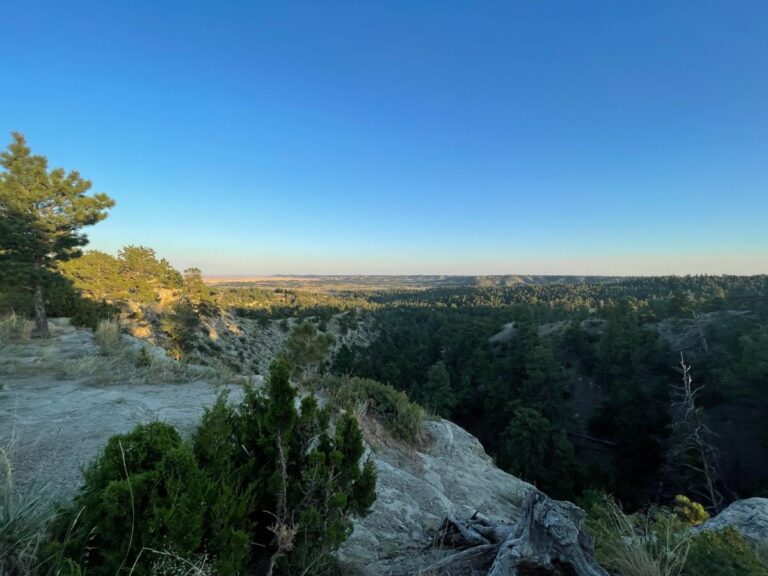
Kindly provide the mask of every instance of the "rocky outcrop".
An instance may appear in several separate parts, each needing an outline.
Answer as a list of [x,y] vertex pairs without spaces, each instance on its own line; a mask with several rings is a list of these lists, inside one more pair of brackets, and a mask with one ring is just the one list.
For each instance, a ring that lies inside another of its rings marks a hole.
[[378,475],[377,498],[370,515],[358,522],[352,535],[339,552],[340,560],[356,573],[371,576],[385,574],[394,576],[416,574],[453,552],[432,546],[435,536],[447,516],[468,517],[478,512],[491,520],[501,522],[520,519],[524,498],[534,487],[496,467],[477,439],[461,428],[447,421],[431,421],[427,423],[430,440],[424,449],[415,449],[381,444],[371,449]]
[[768,498],[761,498],[755,497],[734,502],[717,515],[700,526],[696,530],[721,530],[729,526],[734,528],[745,538],[753,543],[768,544]]

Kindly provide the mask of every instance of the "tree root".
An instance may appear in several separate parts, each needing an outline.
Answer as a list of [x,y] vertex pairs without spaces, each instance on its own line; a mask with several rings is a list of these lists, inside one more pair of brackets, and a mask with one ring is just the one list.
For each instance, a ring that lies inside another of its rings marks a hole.
[[522,518],[516,523],[493,522],[477,513],[468,519],[460,520],[450,516],[444,522],[435,540],[435,546],[458,548],[463,550],[441,560],[422,571],[422,574],[446,575],[523,576],[545,575],[558,576],[609,576],[592,557],[593,541],[580,529],[585,516],[585,512],[570,502],[552,500],[536,489],[529,491],[524,502]]

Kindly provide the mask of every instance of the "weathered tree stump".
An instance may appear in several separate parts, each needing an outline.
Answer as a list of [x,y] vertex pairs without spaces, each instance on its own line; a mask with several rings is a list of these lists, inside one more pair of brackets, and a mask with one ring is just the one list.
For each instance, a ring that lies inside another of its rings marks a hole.
[[435,540],[435,545],[463,549],[427,568],[423,573],[456,575],[517,576],[549,575],[554,576],[609,576],[592,557],[593,542],[580,530],[586,513],[570,502],[552,500],[537,490],[531,490],[524,501],[522,518],[516,523],[492,522],[478,513],[465,520],[450,517],[445,520]]

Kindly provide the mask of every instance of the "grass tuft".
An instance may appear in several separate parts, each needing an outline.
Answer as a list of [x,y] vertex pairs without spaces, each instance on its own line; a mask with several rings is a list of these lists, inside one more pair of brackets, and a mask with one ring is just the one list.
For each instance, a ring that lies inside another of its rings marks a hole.
[[120,346],[120,328],[118,320],[113,318],[100,320],[94,333],[95,339],[104,354],[108,355],[118,350]]
[[50,495],[46,485],[37,483],[28,484],[22,493],[13,487],[12,468],[5,450],[0,448],[0,466],[3,466],[3,476],[0,480],[0,574],[32,574],[36,568],[39,548],[44,541],[47,527],[53,516],[50,504]]
[[627,515],[611,497],[605,495],[603,504],[599,506],[600,510],[599,518],[589,526],[597,539],[596,555],[602,565],[623,576],[680,576],[685,567],[690,547],[691,535],[687,525],[679,520],[676,515],[668,511],[651,509],[643,513]]
[[0,318],[0,339],[8,341],[20,341],[25,342],[30,340],[35,326],[34,322],[28,319],[18,315],[14,311]]

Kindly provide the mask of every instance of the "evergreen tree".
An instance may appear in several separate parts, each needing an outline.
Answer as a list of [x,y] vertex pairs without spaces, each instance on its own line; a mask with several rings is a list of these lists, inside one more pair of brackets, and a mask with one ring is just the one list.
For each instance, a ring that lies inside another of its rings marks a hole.
[[128,292],[127,297],[131,300],[146,303],[156,302],[159,298],[158,289],[174,290],[183,287],[183,276],[172,267],[166,259],[158,259],[154,250],[146,247],[130,245],[125,247],[118,252],[119,271],[127,287]]
[[308,379],[315,367],[325,359],[334,341],[332,334],[319,332],[313,323],[309,320],[305,320],[293,328],[286,343],[286,352],[289,359],[301,374],[304,381]]
[[114,256],[100,251],[87,251],[82,257],[62,263],[59,267],[64,276],[72,280],[77,288],[83,295],[96,300],[115,300],[126,293],[125,279],[120,272],[120,263]]
[[214,303],[214,297],[215,293],[204,283],[200,269],[196,268],[188,268],[183,271],[183,295],[191,302],[199,307],[207,308]]
[[353,372],[355,358],[353,352],[347,344],[342,344],[339,348],[334,357],[333,364],[333,369],[335,373],[347,375]]
[[502,465],[523,479],[533,482],[543,478],[549,473],[546,460],[551,429],[549,421],[533,408],[520,407],[514,410],[513,416],[504,433],[504,441],[501,454]]
[[580,471],[574,450],[567,438],[564,430],[558,430],[539,412],[535,409],[521,406],[515,409],[511,421],[504,432],[500,455],[500,464],[514,474],[537,485],[541,489],[554,497],[563,498],[573,498],[579,482]]
[[12,133],[13,142],[0,155],[0,165],[4,170],[0,175],[0,270],[5,280],[11,279],[18,286],[34,292],[35,317],[37,334],[42,337],[48,337],[46,305],[44,286],[57,271],[57,263],[81,256],[81,248],[89,241],[80,230],[105,218],[114,201],[105,194],[87,195],[92,185],[75,171],[67,172],[60,167],[49,171],[47,158],[32,154],[22,134]]
[[[283,358],[271,364],[266,395],[250,388],[241,406],[230,406],[222,399],[205,415],[194,440],[195,452],[201,465],[220,486],[213,493],[209,506],[211,513],[207,538],[218,560],[217,568],[222,575],[244,573],[248,567],[253,573],[308,574],[323,573],[331,561],[331,554],[352,532],[351,516],[365,516],[375,498],[375,469],[370,459],[360,466],[364,450],[361,432],[353,416],[346,414],[338,418],[333,436],[329,432],[330,414],[319,407],[313,396],[302,399],[300,410],[296,408],[297,392],[290,382],[291,365]],[[252,546],[242,556],[242,542],[252,542]]]
[[197,336],[200,330],[201,324],[200,319],[193,305],[185,298],[174,303],[169,314],[164,316],[161,324],[164,331],[168,335],[169,346],[166,348],[178,359],[191,352],[197,342]]
[[416,398],[419,403],[426,408],[441,416],[446,417],[450,416],[451,410],[455,403],[455,397],[454,392],[451,386],[450,375],[445,365],[442,361],[438,361],[430,367],[427,373],[427,378],[425,383],[415,391]]

